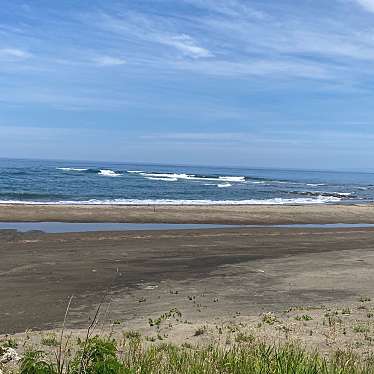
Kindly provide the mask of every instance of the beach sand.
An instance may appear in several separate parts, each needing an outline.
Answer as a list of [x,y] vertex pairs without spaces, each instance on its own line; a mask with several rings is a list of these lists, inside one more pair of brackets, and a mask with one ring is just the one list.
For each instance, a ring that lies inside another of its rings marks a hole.
[[[263,337],[266,342],[296,340],[302,345],[328,352],[341,348],[357,350],[361,353],[370,354],[374,327],[374,272],[374,228],[244,228],[150,231],[130,231],[47,234],[40,232],[21,233],[14,230],[0,230],[0,334],[16,334],[17,339],[29,339],[29,329],[39,332],[30,339],[40,338],[61,326],[69,299],[73,297],[66,324],[67,331],[80,335],[89,326],[97,307],[101,304],[100,322],[106,331],[122,332],[132,330],[138,331],[148,339],[164,340],[180,344],[187,341],[193,344],[234,341],[239,333]],[[0,221],[24,221],[198,223],[251,224],[329,223],[374,223],[374,205],[266,206],[141,206],[50,206],[0,205]],[[149,324],[149,318],[154,320],[172,310],[179,310],[181,318],[169,317],[157,329]]]
[[258,224],[265,225],[272,224],[313,223],[317,224],[330,223],[374,223],[374,205],[370,204],[354,205],[251,205],[235,206],[229,205],[211,206],[121,206],[99,205],[44,205],[0,204],[0,221],[50,221],[73,222],[120,222],[143,223],[204,223],[227,224]]
[[60,326],[70,296],[74,296],[68,320],[68,328],[85,328],[89,323],[89,318],[104,296],[111,301],[108,321],[121,321],[128,327],[134,328],[147,324],[148,318],[154,318],[174,308],[178,308],[186,319],[196,324],[229,320],[239,315],[251,319],[267,312],[278,313],[293,306],[316,307],[348,306],[354,304],[363,295],[373,297],[374,228],[336,229],[307,229],[241,228],[227,229],[128,232],[110,232],[47,234],[37,232],[21,233],[10,230],[0,231],[0,332],[5,333],[23,332],[27,329],[46,330]]

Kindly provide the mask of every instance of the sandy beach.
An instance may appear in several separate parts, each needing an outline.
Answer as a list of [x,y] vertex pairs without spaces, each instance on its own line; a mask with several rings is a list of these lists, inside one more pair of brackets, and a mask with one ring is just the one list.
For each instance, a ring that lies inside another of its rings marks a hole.
[[263,225],[278,224],[294,224],[355,223],[374,223],[374,205],[370,204],[354,205],[273,205],[214,205],[202,206],[182,205],[176,206],[156,205],[142,206],[122,205],[118,206],[108,205],[54,205],[0,204],[0,222],[34,222],[49,221],[72,222],[120,222],[143,223],[201,223],[224,224],[259,224]]
[[46,234],[36,232],[22,233],[10,230],[0,231],[0,281],[0,329],[2,333],[22,332],[27,329],[44,330],[60,326],[69,297],[75,295],[68,321],[69,328],[86,328],[90,316],[105,294],[110,298],[110,320],[124,321],[127,326],[140,326],[152,318],[173,308],[178,308],[190,320],[198,324],[206,321],[227,320],[238,314],[250,318],[266,312],[279,312],[292,306],[351,305],[362,295],[371,295],[374,275],[371,270],[373,265],[374,229],[266,229],[239,228],[239,229],[126,232]]

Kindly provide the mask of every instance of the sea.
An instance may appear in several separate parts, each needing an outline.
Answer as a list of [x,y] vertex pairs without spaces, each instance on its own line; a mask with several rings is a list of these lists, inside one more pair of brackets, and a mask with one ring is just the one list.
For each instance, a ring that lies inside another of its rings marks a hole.
[[344,204],[367,203],[374,201],[374,173],[294,170],[278,169],[240,168],[143,164],[76,161],[26,160],[17,159],[0,159],[0,204],[10,203],[19,204],[70,204],[157,205],[161,204],[172,205],[186,204],[203,205],[280,204]]

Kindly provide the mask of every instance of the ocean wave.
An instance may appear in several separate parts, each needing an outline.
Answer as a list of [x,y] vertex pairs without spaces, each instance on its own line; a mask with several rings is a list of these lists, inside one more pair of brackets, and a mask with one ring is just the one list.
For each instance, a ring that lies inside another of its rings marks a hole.
[[217,187],[221,188],[225,188],[230,187],[233,185],[229,183],[225,183],[223,184],[218,184]]
[[341,201],[341,198],[335,197],[320,196],[314,198],[310,197],[302,198],[277,198],[258,200],[260,199],[238,200],[201,200],[193,199],[189,200],[173,199],[106,199],[101,200],[95,199],[77,201],[73,200],[55,201],[46,202],[42,201],[31,201],[9,200],[0,200],[0,204],[11,204],[54,205],[296,205],[319,204],[338,202]]
[[126,170],[127,173],[141,173],[144,171],[138,170]]
[[123,175],[119,173],[109,169],[100,169],[98,173],[98,174],[102,176],[113,177],[118,177]]
[[298,186],[305,185],[305,183],[299,182],[282,180],[278,180],[266,178],[259,178],[249,177],[245,177],[245,181],[252,184],[260,184],[269,186],[274,185],[289,185]]
[[170,182],[174,182],[178,181],[178,178],[164,177],[144,177],[149,180],[165,181]]
[[56,169],[64,171],[76,171],[78,172],[87,171],[90,169],[84,168],[80,168],[64,167],[57,167]]
[[221,176],[217,178],[221,181],[232,182],[243,182],[245,181],[245,177],[241,176]]
[[84,168],[64,167],[59,167],[55,169],[67,172],[82,172],[86,173],[95,174],[102,176],[115,177],[122,176],[121,172],[110,170],[112,169],[106,169],[88,168]]
[[147,172],[139,172],[139,174],[148,179],[157,180],[173,180],[171,181],[180,180],[205,181],[226,182],[245,182],[246,177],[242,176],[222,176],[204,175],[200,175],[181,173],[161,173],[155,172],[151,173]]
[[344,198],[349,198],[347,197],[353,198],[355,197],[352,193],[348,192],[334,192],[314,191],[291,191],[291,193],[305,196],[318,197],[325,197]]

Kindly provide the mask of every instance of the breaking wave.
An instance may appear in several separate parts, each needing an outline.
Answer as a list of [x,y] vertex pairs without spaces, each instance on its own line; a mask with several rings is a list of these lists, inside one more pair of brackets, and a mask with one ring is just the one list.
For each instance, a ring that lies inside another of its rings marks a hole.
[[246,181],[246,176],[226,176],[208,175],[204,175],[180,173],[164,173],[152,172],[132,171],[132,173],[136,173],[142,176],[147,179],[153,180],[172,181],[182,180],[203,181],[228,182],[232,182],[241,183]]
[[314,198],[310,197],[289,199],[285,198],[260,199],[238,200],[203,200],[193,199],[189,200],[171,199],[106,199],[102,200],[94,199],[78,201],[71,200],[43,202],[37,201],[4,200],[0,200],[0,204],[17,204],[50,205],[287,205],[320,204],[336,202],[340,201],[342,199],[337,197],[320,196]]
[[57,169],[66,172],[81,172],[95,174],[102,176],[106,176],[113,177],[121,176],[122,174],[119,172],[108,169],[102,169],[88,168],[84,168],[64,167],[59,167],[55,169]]
[[84,168],[80,168],[64,167],[59,167],[55,169],[58,169],[56,170],[69,171],[76,171],[78,172],[87,171],[90,169]]
[[123,175],[119,173],[109,169],[101,169],[98,174],[102,176],[113,177],[118,177]]
[[351,193],[347,192],[332,192],[312,191],[292,191],[291,193],[299,195],[315,197],[324,197],[343,198],[352,198],[356,197]]

